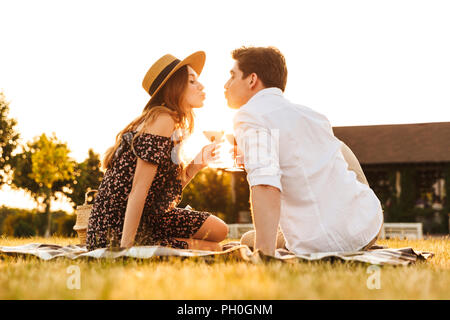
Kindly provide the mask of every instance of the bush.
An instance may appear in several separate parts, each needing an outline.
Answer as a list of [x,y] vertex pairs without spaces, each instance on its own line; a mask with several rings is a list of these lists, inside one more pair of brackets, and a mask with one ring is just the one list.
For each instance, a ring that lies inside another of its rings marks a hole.
[[[4,206],[0,208],[0,232],[5,235],[17,237],[44,236],[47,225],[47,214],[38,212],[35,210],[30,210],[14,208],[9,208]],[[70,215],[63,211],[52,212],[52,227],[51,225],[52,235],[57,235],[69,237],[74,237],[76,234],[73,229],[76,221],[76,215]]]
[[33,236],[37,233],[33,225],[33,216],[30,214],[28,214],[21,212],[20,213],[8,215],[3,221],[2,233],[8,236],[21,237],[26,237]]
[[55,232],[56,234],[61,236],[76,237],[77,235],[76,231],[73,230],[73,226],[75,225],[76,221],[76,215],[74,214],[70,215],[66,214],[61,216],[54,219],[52,220],[54,221],[56,226],[56,230]]
[[29,223],[22,220],[21,220],[17,222],[17,223],[14,227],[14,237],[30,237],[35,236],[36,233],[35,230],[32,225],[29,224]]

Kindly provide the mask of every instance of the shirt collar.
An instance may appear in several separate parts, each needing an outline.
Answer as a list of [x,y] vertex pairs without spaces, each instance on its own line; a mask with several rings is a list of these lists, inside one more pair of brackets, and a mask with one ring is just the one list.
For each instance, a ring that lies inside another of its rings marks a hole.
[[255,99],[260,96],[269,95],[278,95],[282,96],[283,94],[282,90],[276,87],[269,87],[271,88],[266,88],[259,91],[253,96],[250,98],[246,104],[248,104]]

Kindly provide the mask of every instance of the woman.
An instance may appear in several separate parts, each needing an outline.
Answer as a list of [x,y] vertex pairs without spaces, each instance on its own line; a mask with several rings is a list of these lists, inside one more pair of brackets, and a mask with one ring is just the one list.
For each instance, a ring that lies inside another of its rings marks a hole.
[[87,250],[105,247],[115,247],[128,248],[134,245],[158,245],[186,249],[193,249],[221,251],[220,243],[228,233],[227,225],[220,219],[209,213],[183,209],[175,207],[181,199],[182,190],[193,177],[210,162],[217,159],[215,143],[205,146],[188,166],[181,162],[177,151],[181,141],[174,141],[174,133],[182,131],[192,132],[194,123],[193,116],[193,109],[202,107],[205,96],[202,85],[197,79],[203,68],[206,54],[200,50],[181,61],[170,55],[165,55],[152,65],[143,80],[143,88],[152,96],[142,114],[129,124],[117,135],[115,145],[107,150],[102,164],[106,171],[98,191],[89,220],[87,235]]

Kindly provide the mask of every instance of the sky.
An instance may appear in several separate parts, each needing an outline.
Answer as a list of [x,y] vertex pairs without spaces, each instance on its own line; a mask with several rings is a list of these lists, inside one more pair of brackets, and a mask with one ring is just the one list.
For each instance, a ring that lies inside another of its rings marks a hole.
[[[0,0],[0,87],[10,104],[10,116],[16,119],[23,143],[43,133],[54,133],[72,149],[71,157],[82,162],[87,156],[89,147],[101,155],[113,143],[116,134],[140,113],[149,99],[141,84],[146,71],[159,57],[169,53],[181,59],[198,50],[206,51],[206,64],[198,80],[205,86],[206,98],[203,108],[197,111],[196,129],[189,145],[191,154],[208,141],[202,135],[203,130],[232,130],[233,111],[227,107],[223,88],[234,62],[230,51],[241,46],[275,46],[286,56],[288,76],[285,97],[292,101],[309,107],[327,116],[333,126],[346,126],[450,121],[450,1],[383,0],[373,1],[260,1],[199,1],[123,1],[52,1]],[[3,189],[0,193],[0,204],[18,207],[30,207],[34,205],[27,195]],[[63,198],[53,207],[71,210]]]

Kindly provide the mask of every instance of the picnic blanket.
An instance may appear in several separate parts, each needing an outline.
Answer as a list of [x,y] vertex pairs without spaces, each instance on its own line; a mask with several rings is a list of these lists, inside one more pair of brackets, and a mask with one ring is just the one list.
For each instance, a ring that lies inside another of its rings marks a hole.
[[147,259],[167,257],[198,258],[210,261],[230,260],[245,261],[251,263],[258,263],[277,260],[288,263],[296,263],[304,261],[332,261],[355,262],[380,265],[408,265],[420,261],[425,261],[434,256],[432,252],[419,252],[410,247],[392,249],[381,246],[372,246],[369,251],[312,253],[296,255],[284,249],[277,249],[274,257],[265,255],[258,251],[252,251],[247,245],[241,245],[237,242],[232,242],[225,245],[222,252],[171,248],[158,246],[137,246],[126,249],[103,248],[89,251],[83,245],[70,245],[62,246],[53,244],[33,243],[17,246],[0,246],[0,260],[4,256],[35,256],[43,260],[49,260],[57,258],[80,259],[113,259],[122,258]]

